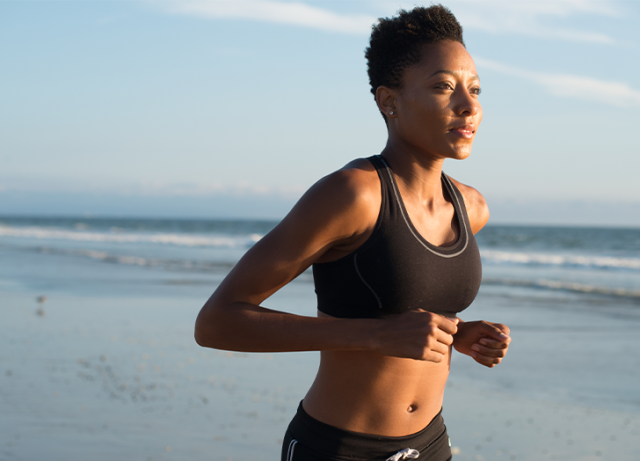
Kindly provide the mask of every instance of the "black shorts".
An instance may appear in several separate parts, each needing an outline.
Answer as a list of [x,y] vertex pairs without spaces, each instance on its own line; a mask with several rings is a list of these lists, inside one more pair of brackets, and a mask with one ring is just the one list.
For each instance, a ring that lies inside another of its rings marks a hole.
[[422,431],[405,436],[392,437],[373,435],[343,430],[316,420],[306,413],[300,404],[297,411],[286,432],[282,449],[281,461],[379,461],[413,459],[428,461],[448,461],[452,459],[449,440],[442,417],[440,412]]

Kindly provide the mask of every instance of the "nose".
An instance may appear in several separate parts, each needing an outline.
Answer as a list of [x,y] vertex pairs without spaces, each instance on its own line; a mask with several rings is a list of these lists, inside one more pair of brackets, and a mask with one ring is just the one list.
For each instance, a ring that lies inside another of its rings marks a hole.
[[481,108],[480,102],[466,88],[462,88],[459,92],[455,101],[455,105],[454,109],[457,114],[463,116],[475,116],[480,112]]

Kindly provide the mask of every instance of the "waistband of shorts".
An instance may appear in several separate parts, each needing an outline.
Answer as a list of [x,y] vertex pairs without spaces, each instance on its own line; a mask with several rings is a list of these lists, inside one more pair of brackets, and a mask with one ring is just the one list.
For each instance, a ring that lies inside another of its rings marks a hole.
[[440,411],[425,428],[418,432],[404,436],[385,436],[355,432],[341,429],[319,421],[306,413],[301,402],[289,428],[296,439],[320,453],[363,459],[371,459],[379,456],[382,447],[392,453],[408,448],[416,449],[421,452],[429,446],[445,432],[446,428]]

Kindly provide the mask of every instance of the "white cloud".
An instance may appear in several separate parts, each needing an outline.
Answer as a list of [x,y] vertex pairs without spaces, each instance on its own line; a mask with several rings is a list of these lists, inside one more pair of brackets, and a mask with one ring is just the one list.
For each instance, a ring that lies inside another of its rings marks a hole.
[[371,25],[376,21],[376,17],[364,14],[350,15],[340,14],[300,2],[289,2],[266,0],[168,0],[158,2],[154,1],[150,2],[165,8],[168,12],[214,18],[226,18],[243,19],[301,26],[325,31],[361,35],[366,35],[370,33]]
[[475,62],[481,68],[490,69],[504,74],[511,75],[528,80],[543,87],[551,94],[558,96],[591,101],[595,101],[614,106],[621,107],[640,106],[640,91],[632,88],[625,83],[613,81],[599,80],[594,78],[569,74],[536,72],[517,68],[490,60],[475,57]]
[[[608,35],[594,31],[583,31],[561,26],[549,26],[550,18],[568,18],[579,15],[618,17],[621,13],[616,3],[590,0],[508,0],[443,0],[444,4],[450,7],[465,29],[478,30],[493,34],[520,35],[555,40],[592,43],[611,44],[617,42],[614,38]],[[377,5],[396,8],[401,7],[408,9],[415,7],[415,2],[392,2],[380,1]]]
[[[554,26],[549,23],[581,15],[616,17],[622,16],[622,9],[614,1],[576,0],[444,0],[466,29],[473,29],[495,34],[520,35],[546,39],[589,43],[614,44],[617,40],[609,35],[595,31],[578,30],[564,26]],[[330,32],[351,34],[367,36],[379,16],[393,15],[399,8],[410,9],[416,6],[416,2],[382,0],[366,2],[351,2],[362,9],[363,14],[342,14],[313,4],[323,4],[317,1],[235,0],[145,0],[171,13],[191,15],[209,18],[219,18],[240,19],[301,26]],[[366,10],[376,14],[365,14]]]

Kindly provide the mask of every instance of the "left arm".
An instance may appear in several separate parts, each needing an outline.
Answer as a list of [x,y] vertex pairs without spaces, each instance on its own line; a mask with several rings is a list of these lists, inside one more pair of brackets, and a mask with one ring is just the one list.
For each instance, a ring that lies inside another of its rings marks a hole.
[[[509,328],[503,324],[480,321],[466,322],[459,320],[458,330],[454,337],[453,347],[458,351],[473,358],[476,362],[491,368],[500,363],[506,354],[511,341]],[[462,194],[464,199],[472,231],[475,234],[481,230],[489,219],[489,210],[486,201],[480,192],[451,178]]]

